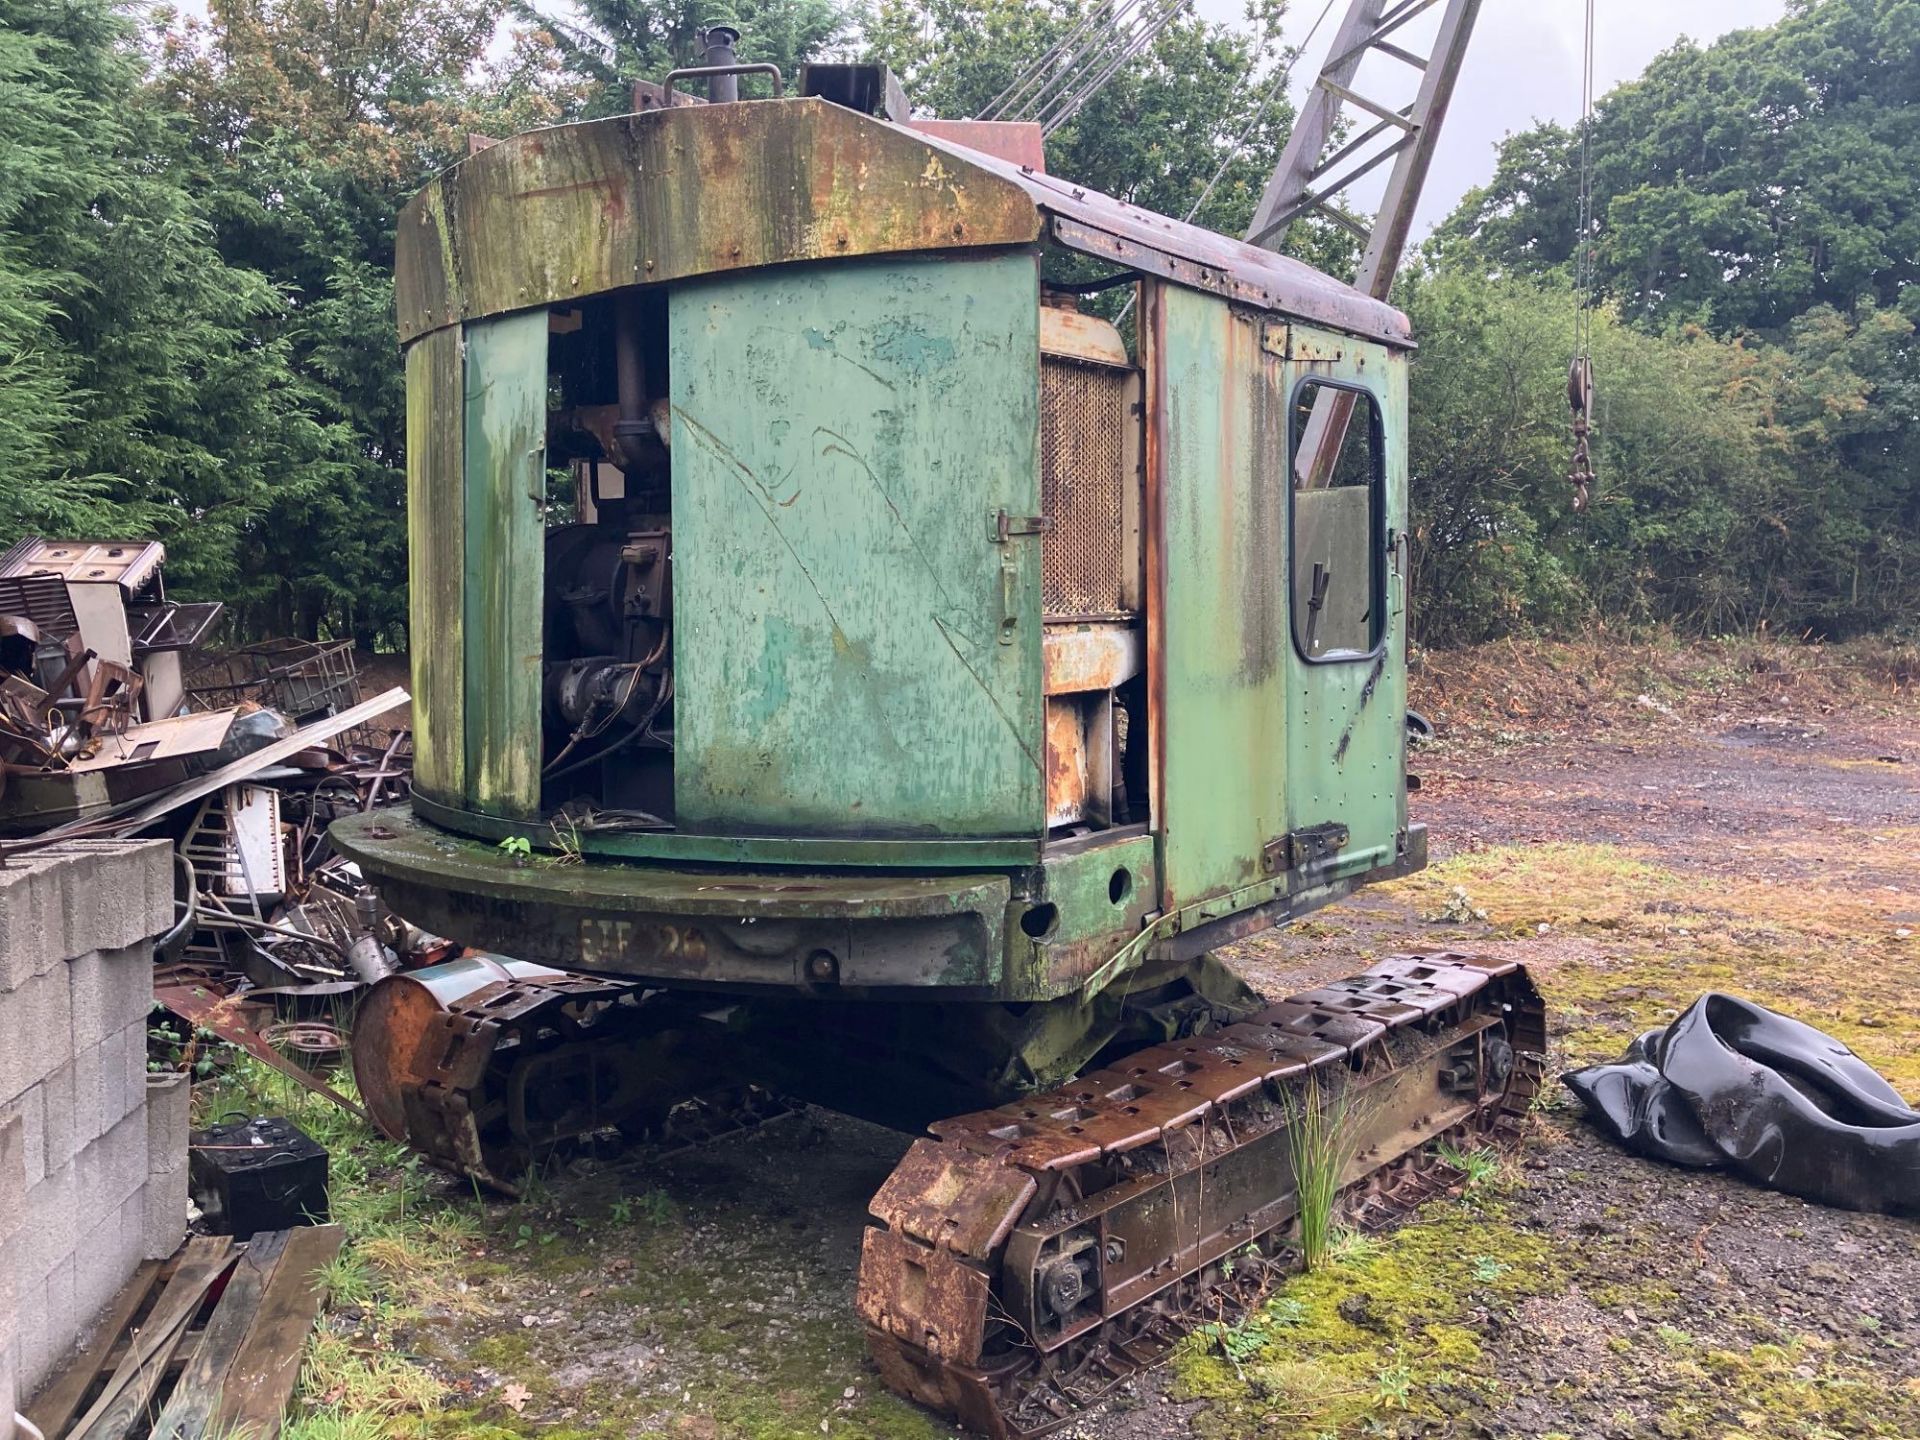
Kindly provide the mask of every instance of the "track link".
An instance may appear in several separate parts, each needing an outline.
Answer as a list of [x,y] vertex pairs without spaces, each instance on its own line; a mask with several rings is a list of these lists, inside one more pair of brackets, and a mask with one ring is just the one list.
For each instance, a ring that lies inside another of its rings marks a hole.
[[912,1147],[871,1203],[878,1225],[866,1231],[856,1299],[875,1362],[888,1386],[997,1440],[1026,1440],[1055,1428],[1164,1355],[1195,1324],[1236,1318],[1294,1263],[1295,1152],[1311,1150],[1308,1117],[1329,1137],[1349,1217],[1375,1229],[1456,1180],[1427,1148],[1447,1134],[1496,1139],[1516,1133],[1541,1080],[1546,1042],[1543,1003],[1523,969],[1450,954],[1395,956],[1354,977],[1293,997],[1219,1032],[1142,1049],[1116,1064],[1012,1104],[943,1121]]
[[439,1165],[508,1195],[522,1195],[529,1175],[557,1146],[598,1132],[617,1129],[626,1142],[654,1144],[671,1153],[752,1128],[796,1107],[760,1087],[728,1080],[711,1038],[688,1026],[686,1015],[638,983],[600,978],[491,956],[470,955],[458,961],[383,979],[362,1006],[352,1045],[355,1078],[377,1127]]

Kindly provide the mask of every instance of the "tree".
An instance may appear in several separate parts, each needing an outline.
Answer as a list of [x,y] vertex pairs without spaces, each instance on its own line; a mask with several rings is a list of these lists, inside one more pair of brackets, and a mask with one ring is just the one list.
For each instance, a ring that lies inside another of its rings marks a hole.
[[355,637],[365,646],[402,640],[406,613],[404,390],[392,309],[393,234],[400,206],[434,171],[465,154],[469,132],[506,134],[557,118],[581,101],[540,35],[522,35],[499,66],[488,63],[498,24],[495,8],[476,0],[217,0],[204,20],[161,11],[155,23],[153,99],[186,118],[176,130],[172,159],[204,195],[221,254],[269,276],[286,301],[261,332],[286,351],[310,407],[327,423],[333,443],[323,461],[288,470],[259,514],[230,598],[248,631]]
[[[1920,141],[1920,4],[1912,0],[1798,0],[1778,25],[1732,33],[1707,48],[1682,42],[1599,103],[1592,126],[1594,297],[1611,308],[1597,333],[1605,501],[1585,526],[1586,554],[1564,551],[1566,566],[1594,605],[1709,627],[1762,624],[1833,634],[1910,620],[1920,599],[1914,545],[1920,518],[1920,284],[1920,197],[1910,159]],[[1492,183],[1468,195],[1426,248],[1425,263],[1452,277],[1432,298],[1474,289],[1487,276],[1528,278],[1511,303],[1534,309],[1562,360],[1570,347],[1571,269],[1577,246],[1581,134],[1544,124],[1506,141]],[[1559,389],[1542,370],[1532,383],[1548,411]],[[1421,367],[1437,352],[1429,323]],[[1433,385],[1465,391],[1429,368]],[[1538,297],[1563,295],[1559,311]]]
[[[1694,320],[1721,334],[1741,329],[1778,331],[1816,304],[1848,310],[1862,297],[1920,316],[1920,185],[1915,185],[1911,157],[1920,145],[1920,5],[1913,0],[1797,0],[1787,19],[1772,27],[1733,32],[1706,48],[1682,41],[1600,101],[1590,134],[1600,292],[1637,320]],[[1441,230],[1436,254],[1470,251],[1478,261],[1511,273],[1538,274],[1565,265],[1575,244],[1580,136],[1546,124],[1507,139],[1492,183],[1469,194]]]
[[[567,72],[589,87],[582,115],[600,116],[629,110],[629,85],[635,78],[661,82],[669,71],[702,63],[701,32],[710,27],[727,23],[741,32],[737,53],[741,63],[774,63],[790,85],[800,64],[822,57],[852,34],[855,16],[840,0],[580,0],[578,21],[559,18],[534,0],[515,0],[514,10],[524,23],[550,37]],[[765,82],[749,78],[742,81],[742,96],[766,94]]]
[[1677,623],[1688,630],[1842,634],[1899,623],[1920,604],[1920,534],[1913,500],[1915,395],[1901,356],[1912,326],[1897,313],[1869,308],[1851,317],[1822,306],[1797,319],[1780,346],[1750,337],[1722,340],[1697,327],[1651,335],[1605,310],[1593,319],[1595,366],[1602,378],[1597,487],[1591,513],[1573,515],[1564,478],[1570,441],[1562,393],[1572,305],[1570,285],[1488,277],[1455,266],[1410,276],[1402,295],[1422,343],[1412,367],[1410,459],[1416,629],[1427,643],[1478,641],[1529,628]]
[[[1194,222],[1234,236],[1243,233],[1292,125],[1293,111],[1284,94],[1273,94],[1277,68],[1289,63],[1278,30],[1286,8],[1276,0],[1251,0],[1245,28],[1233,28],[1183,13],[1047,141],[1049,170],[1158,213],[1184,217],[1218,176]],[[1098,0],[879,0],[864,26],[870,56],[893,67],[918,108],[949,119],[973,116],[1078,23]],[[1287,249],[1329,270],[1349,273],[1358,256],[1344,236],[1329,225],[1303,222],[1290,230]]]
[[0,429],[9,448],[0,514],[9,538],[32,528],[160,538],[172,547],[174,583],[186,592],[219,593],[237,571],[250,518],[287,472],[321,457],[330,439],[304,403],[283,343],[263,336],[283,310],[282,300],[258,272],[225,263],[214,247],[200,200],[167,163],[167,117],[140,94],[142,67],[134,29],[107,0],[0,0],[0,355]]

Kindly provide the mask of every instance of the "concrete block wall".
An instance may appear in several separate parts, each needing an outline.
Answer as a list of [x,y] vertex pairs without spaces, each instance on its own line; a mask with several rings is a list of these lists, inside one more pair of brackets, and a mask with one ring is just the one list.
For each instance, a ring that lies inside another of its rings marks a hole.
[[188,1084],[185,1075],[150,1077],[145,1066],[152,992],[152,940],[174,921],[172,853],[166,841],[75,841],[52,846],[0,867],[0,1440],[11,1440],[12,1416],[58,1368],[143,1259],[171,1255],[185,1230]]

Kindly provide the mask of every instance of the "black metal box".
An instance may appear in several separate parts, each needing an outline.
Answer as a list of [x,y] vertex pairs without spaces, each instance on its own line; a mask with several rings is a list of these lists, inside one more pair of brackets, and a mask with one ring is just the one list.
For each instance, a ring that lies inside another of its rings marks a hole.
[[328,1219],[328,1156],[326,1150],[282,1117],[262,1117],[216,1126],[192,1134],[190,1146],[189,1188],[210,1232],[240,1236],[324,1222]]

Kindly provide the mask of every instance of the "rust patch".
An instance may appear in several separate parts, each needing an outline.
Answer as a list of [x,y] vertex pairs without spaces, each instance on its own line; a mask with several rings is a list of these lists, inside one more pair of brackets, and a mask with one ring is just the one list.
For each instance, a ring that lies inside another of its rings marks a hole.
[[952,1145],[917,1139],[870,1203],[871,1213],[894,1230],[939,1250],[950,1250],[975,1259],[990,1255],[1014,1224],[1036,1188],[1032,1177],[991,1157]]
[[1141,632],[1130,624],[1098,624],[1073,627],[1048,627],[1043,640],[1044,692],[1048,695],[1080,694],[1115,689],[1141,671],[1144,653]]
[[[1164,513],[1167,397],[1164,372],[1165,316],[1161,284],[1148,280],[1141,283],[1141,358],[1144,371],[1144,542],[1147,596],[1146,617],[1147,676],[1146,695],[1150,825],[1163,829],[1166,755],[1164,719],[1166,698]],[[1163,877],[1163,903],[1171,900]]]
[[397,312],[403,342],[443,325],[622,288],[753,266],[950,247],[1031,244],[1040,234],[1039,210],[1018,182],[978,166],[907,131],[816,98],[654,110],[554,128],[502,141],[442,174],[403,211],[396,258]]
[[926,119],[908,121],[906,128],[1016,164],[1037,173],[1045,173],[1044,133],[1039,123]]
[[1337,765],[1343,761],[1358,722],[1370,703],[1385,669],[1387,653],[1383,646],[1370,667],[1368,677],[1359,693],[1353,714],[1349,718],[1334,751],[1334,760]]
[[1081,706],[1070,699],[1049,699],[1046,704],[1045,784],[1048,821],[1053,826],[1071,823],[1085,815],[1088,781],[1088,760]]

